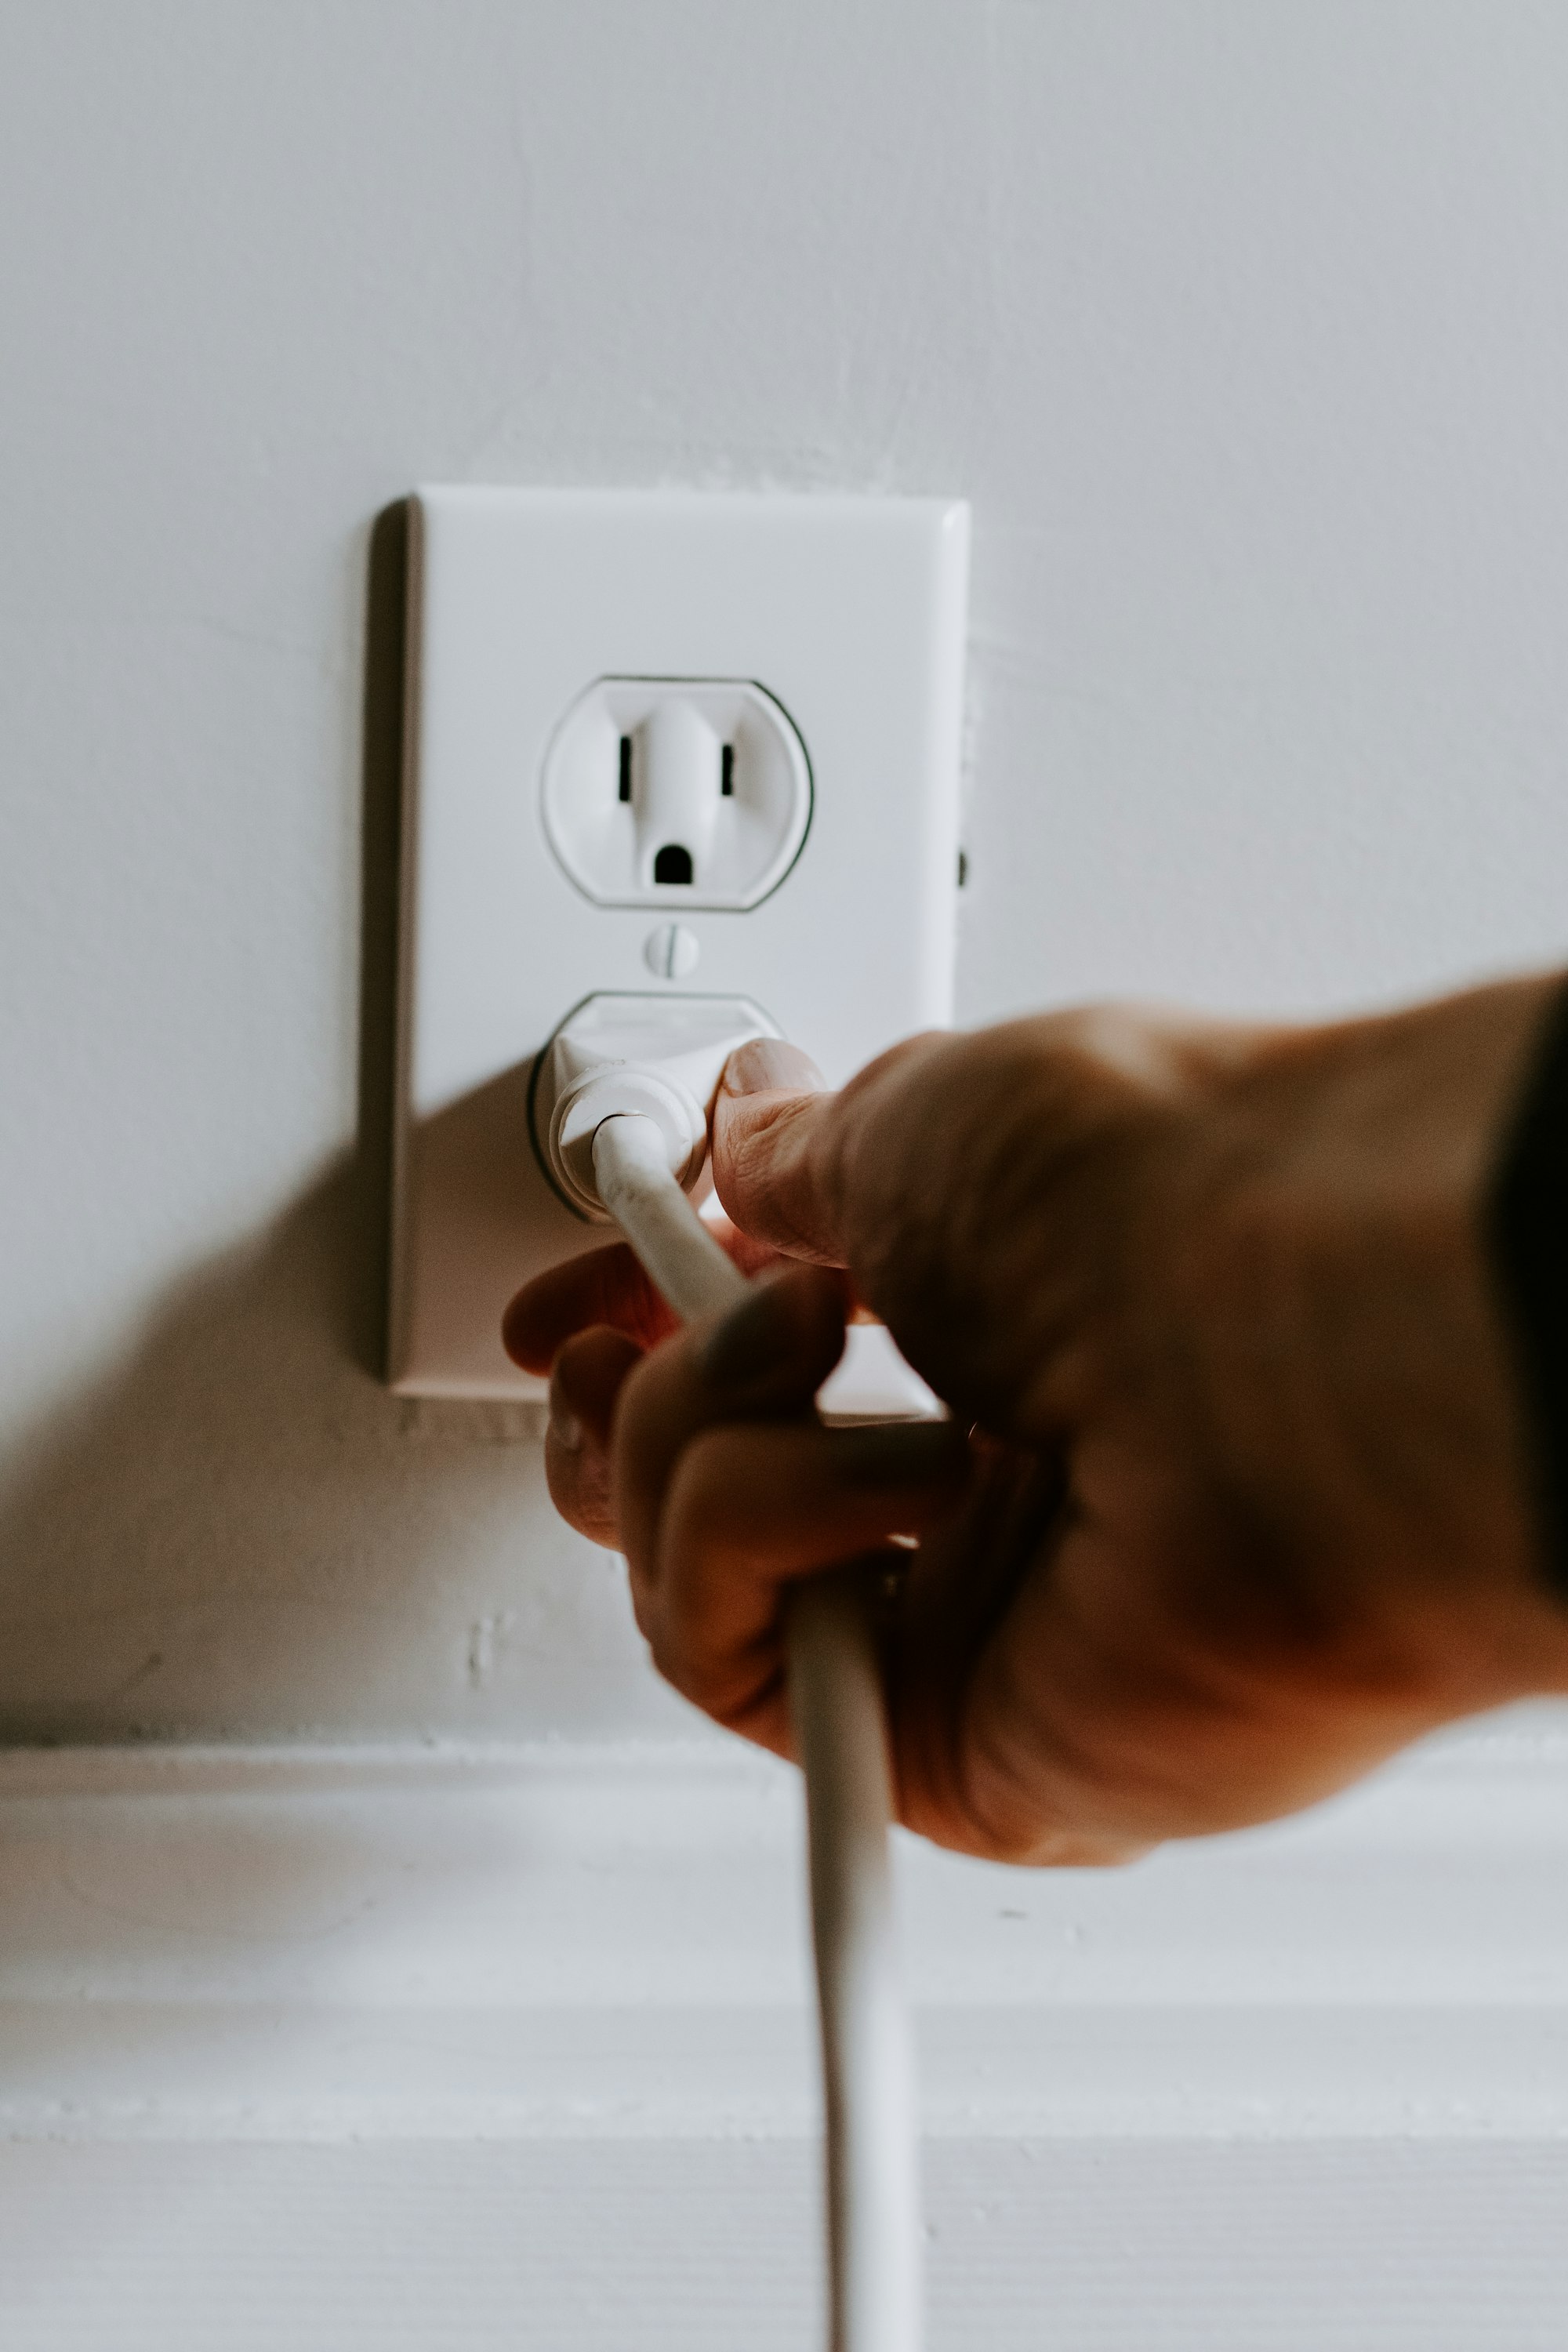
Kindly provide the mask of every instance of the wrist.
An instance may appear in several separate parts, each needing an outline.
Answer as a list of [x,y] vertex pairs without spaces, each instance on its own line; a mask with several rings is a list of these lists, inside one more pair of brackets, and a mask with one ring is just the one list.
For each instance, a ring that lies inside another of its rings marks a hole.
[[1491,1246],[1491,1208],[1500,1151],[1558,982],[1505,982],[1393,1016],[1274,1034],[1221,1090],[1222,1108],[1204,1120],[1212,1154],[1229,1164],[1209,1182],[1223,1209],[1211,1222],[1205,1269],[1215,1294],[1194,1322],[1209,1336],[1207,1381],[1234,1470],[1275,1528],[1286,1559],[1311,1559],[1314,1601],[1357,1642],[1383,1643],[1449,1715],[1562,1685],[1568,1671],[1568,1619],[1549,1591],[1526,1385]]

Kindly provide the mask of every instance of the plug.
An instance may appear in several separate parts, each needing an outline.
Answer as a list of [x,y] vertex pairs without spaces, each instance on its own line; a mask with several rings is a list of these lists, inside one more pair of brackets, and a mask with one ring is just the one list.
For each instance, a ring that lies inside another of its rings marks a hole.
[[635,1113],[649,1120],[658,1132],[669,1171],[689,1193],[702,1188],[707,1171],[707,1109],[729,1055],[752,1037],[781,1035],[776,1024],[751,1000],[738,996],[680,996],[597,993],[584,1000],[559,1025],[535,1064],[530,1093],[530,1130],[539,1162],[560,1197],[581,1217],[598,1223],[612,1221],[601,1197],[594,1160],[594,1139],[605,1118]]

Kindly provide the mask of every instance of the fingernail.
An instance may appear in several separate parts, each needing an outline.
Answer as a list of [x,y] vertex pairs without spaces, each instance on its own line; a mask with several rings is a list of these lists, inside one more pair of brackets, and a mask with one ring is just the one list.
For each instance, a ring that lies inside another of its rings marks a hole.
[[716,1388],[749,1384],[774,1365],[791,1337],[791,1318],[773,1284],[756,1284],[749,1297],[726,1316],[702,1345],[699,1362],[705,1379]]
[[584,1427],[578,1417],[562,1401],[552,1398],[548,1433],[561,1451],[575,1453],[581,1450],[584,1440]]
[[826,1082],[815,1062],[803,1050],[784,1040],[763,1037],[752,1040],[731,1055],[722,1076],[722,1090],[739,1097],[766,1091],[812,1092],[824,1090]]

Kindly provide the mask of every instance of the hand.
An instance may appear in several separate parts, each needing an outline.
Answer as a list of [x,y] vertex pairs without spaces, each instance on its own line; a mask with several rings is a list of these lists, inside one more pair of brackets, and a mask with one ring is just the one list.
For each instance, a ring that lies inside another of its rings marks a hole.
[[[722,1723],[788,1753],[779,1622],[789,1581],[854,1555],[882,1598],[889,1711],[902,1818],[942,1843],[1018,1862],[1117,1860],[1161,1839],[1257,1821],[1316,1800],[1439,1722],[1534,1691],[1568,1688],[1568,1615],[1544,1585],[1527,1499],[1520,1407],[1479,1234],[1480,1208],[1501,1131],[1554,982],[1512,982],[1394,1016],[1314,1029],[1244,1028],[1106,1011],[910,1042],[830,1096],[794,1049],[759,1042],[732,1057],[712,1112],[714,1179],[748,1270],[773,1267],[755,1297],[721,1324],[676,1335],[626,1251],[595,1252],[531,1284],[508,1311],[508,1343],[520,1362],[552,1371],[549,1479],[573,1523],[626,1551],[637,1617],[666,1675]],[[854,1307],[874,1310],[955,1416],[951,1425],[823,1431],[808,1416]]]

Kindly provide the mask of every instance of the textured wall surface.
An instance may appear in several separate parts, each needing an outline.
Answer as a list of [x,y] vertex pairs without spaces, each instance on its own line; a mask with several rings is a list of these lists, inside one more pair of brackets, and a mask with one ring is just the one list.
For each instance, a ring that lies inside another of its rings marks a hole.
[[1277,6],[748,0],[229,0],[8,1],[0,27],[0,742],[5,784],[0,885],[0,1735],[654,1731],[686,1720],[646,1675],[610,1564],[552,1525],[531,1432],[502,1414],[399,1405],[371,1377],[384,992],[376,980],[385,806],[361,743],[373,519],[416,478],[867,488],[964,492],[975,506],[971,852],[960,986],[966,1018],[1096,992],[1163,992],[1234,1007],[1345,1005],[1562,953],[1568,845],[1568,147],[1560,130],[1568,17],[1517,0]]

